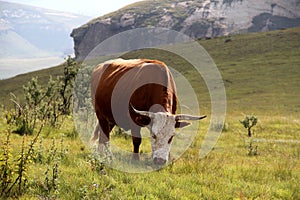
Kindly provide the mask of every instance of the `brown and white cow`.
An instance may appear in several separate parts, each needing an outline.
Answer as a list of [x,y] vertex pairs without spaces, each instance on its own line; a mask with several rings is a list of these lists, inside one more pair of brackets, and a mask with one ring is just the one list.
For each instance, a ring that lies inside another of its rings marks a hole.
[[125,60],[121,59],[117,59],[108,61],[98,65],[92,73],[91,82],[91,94],[94,107],[99,123],[95,129],[92,141],[99,139],[99,148],[101,149],[109,140],[109,134],[115,125],[127,130],[131,129],[131,133],[133,142],[133,158],[139,159],[139,147],[141,143],[141,139],[140,128],[146,126],[150,129],[150,138],[152,149],[152,157],[155,164],[164,164],[168,160],[172,139],[175,134],[175,128],[184,127],[191,123],[180,120],[199,120],[207,116],[176,115],[177,100],[175,84],[171,73],[166,65],[162,62],[156,60],[140,59]]

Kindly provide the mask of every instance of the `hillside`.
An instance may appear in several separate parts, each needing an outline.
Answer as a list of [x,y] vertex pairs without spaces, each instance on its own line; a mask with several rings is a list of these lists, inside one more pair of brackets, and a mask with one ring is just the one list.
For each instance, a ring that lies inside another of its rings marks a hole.
[[[90,118],[90,113],[85,117],[63,116],[64,121],[55,128],[47,124],[40,134],[37,129],[33,135],[21,136],[12,132],[21,125],[12,123],[8,125],[7,110],[0,107],[0,160],[2,177],[0,187],[0,199],[163,199],[300,199],[300,133],[300,121],[299,117],[300,107],[300,72],[299,68],[300,58],[300,28],[231,36],[199,41],[213,57],[223,77],[227,93],[227,110],[226,123],[216,144],[206,157],[199,157],[205,142],[211,142],[209,131],[221,126],[220,122],[212,120],[208,110],[201,110],[207,117],[197,127],[190,126],[177,131],[172,143],[169,163],[158,170],[151,157],[150,133],[144,129],[142,133],[143,140],[140,147],[141,160],[137,161],[132,160],[132,141],[130,136],[116,129],[110,134],[110,148],[105,149],[113,152],[103,156],[84,142],[84,136],[91,137],[94,128],[87,123]],[[46,85],[48,76],[63,73],[62,65],[49,69],[35,72],[0,81],[0,103],[9,103],[9,92],[13,91],[17,96],[21,96],[21,86],[34,76],[39,76],[39,81]],[[126,53],[123,57],[138,57],[159,58],[168,63],[174,62],[185,63],[174,55],[170,57],[152,49],[148,49]],[[249,138],[246,130],[239,121],[244,119],[244,114],[258,116],[258,123],[252,130],[253,136]],[[195,88],[201,100],[201,105],[205,106],[209,103],[204,88]],[[194,73],[186,70],[186,66],[179,66],[181,72],[188,80],[197,81]],[[183,150],[182,155],[176,157],[182,141],[191,143]],[[37,125],[43,127],[43,123],[38,120]]]
[[78,60],[82,60],[100,43],[106,39],[114,35],[127,30],[146,27],[163,27],[181,32],[193,38],[209,38],[232,34],[242,33],[267,31],[300,26],[300,4],[299,0],[241,0],[223,0],[219,1],[211,0],[199,0],[195,1],[179,0],[174,1],[166,0],[150,0],[134,3],[109,14],[94,19],[78,28],[74,29],[71,35],[74,40],[75,55]]
[[[300,58],[300,28],[294,28],[292,29],[281,30],[262,33],[254,33],[250,34],[234,35],[230,37],[231,42],[224,42],[228,37],[222,37],[209,40],[199,40],[200,44],[205,48],[212,57],[221,73],[224,81],[227,95],[227,109],[228,113],[260,113],[265,115],[269,114],[290,115],[290,114],[299,115],[300,109],[300,95],[299,91],[300,87],[300,72],[299,68]],[[34,76],[39,76],[41,81],[46,81],[48,76],[62,73],[62,65],[58,67],[22,75],[6,80],[0,80],[0,88],[1,86],[0,94],[1,102],[7,105],[10,91],[19,96],[22,91],[21,85],[24,84]],[[209,104],[209,97],[205,92],[205,88],[198,88],[196,91],[201,98],[201,102],[204,106]],[[156,58],[161,55],[153,54],[133,54],[128,57],[139,57]],[[167,63],[171,57],[159,58]],[[189,78],[193,78],[193,74],[189,74]]]
[[[63,62],[63,58],[68,55],[73,54],[73,45],[70,33],[73,28],[85,22],[90,18],[84,16],[41,8],[21,4],[11,3],[0,1],[0,79],[10,77],[21,72],[26,72],[46,67]],[[23,66],[18,66],[20,62]],[[39,60],[43,57],[43,61]]]

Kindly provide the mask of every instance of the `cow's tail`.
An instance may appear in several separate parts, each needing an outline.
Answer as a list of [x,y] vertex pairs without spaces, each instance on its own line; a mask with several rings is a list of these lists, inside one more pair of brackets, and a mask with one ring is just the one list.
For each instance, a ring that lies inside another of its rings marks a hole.
[[93,143],[99,138],[100,130],[99,123],[97,123],[96,127],[95,127],[93,136],[91,137],[90,142]]

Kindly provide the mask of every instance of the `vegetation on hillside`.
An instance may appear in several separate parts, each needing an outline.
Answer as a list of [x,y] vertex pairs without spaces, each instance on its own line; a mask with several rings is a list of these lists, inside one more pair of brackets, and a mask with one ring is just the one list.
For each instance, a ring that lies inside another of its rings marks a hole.
[[[248,112],[253,113],[261,113],[271,112],[276,114],[287,113],[295,113],[300,111],[299,98],[299,76],[300,39],[300,28],[289,29],[269,32],[230,36],[230,42],[225,43],[228,37],[222,37],[210,40],[199,40],[200,44],[204,47],[213,59],[222,75],[225,84],[228,102],[227,111],[238,113]],[[63,65],[57,67],[17,76],[13,78],[5,80],[0,80],[0,99],[3,105],[9,105],[9,93],[11,92],[19,96],[22,92],[22,85],[26,84],[32,77],[38,76],[42,84],[47,84],[50,74],[54,78],[59,75],[63,75]],[[126,56],[128,57],[135,57],[158,58],[167,63],[177,63],[170,54],[161,55],[154,51],[151,52],[147,51],[146,54],[136,54]],[[201,98],[206,92],[205,84],[203,88],[196,88],[197,92]],[[199,84],[198,77],[195,78],[196,84]],[[193,80],[193,72],[189,76]],[[182,74],[185,68],[180,68]],[[180,63],[174,66],[180,67]],[[205,99],[209,102],[209,96]]]

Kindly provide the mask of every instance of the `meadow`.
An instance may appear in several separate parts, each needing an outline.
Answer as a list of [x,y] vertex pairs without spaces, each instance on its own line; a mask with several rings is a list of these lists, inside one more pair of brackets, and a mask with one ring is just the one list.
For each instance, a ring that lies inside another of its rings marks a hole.
[[[37,199],[300,199],[300,117],[300,92],[300,28],[269,32],[230,36],[230,41],[225,42],[229,37],[222,37],[209,40],[199,40],[200,44],[206,49],[215,62],[222,76],[225,86],[227,98],[227,112],[225,125],[217,144],[209,154],[203,158],[199,160],[199,151],[210,123],[210,116],[209,95],[202,81],[203,88],[196,88],[202,114],[207,114],[208,118],[202,121],[196,129],[195,137],[190,146],[181,157],[159,170],[146,173],[126,173],[106,166],[98,155],[92,152],[80,137],[74,128],[72,116],[66,117],[59,128],[44,127],[33,147],[31,162],[26,170],[26,186],[24,191],[18,191],[17,187],[11,190],[12,195],[8,197],[2,194],[2,198]],[[6,124],[5,112],[10,108],[9,91],[21,96],[22,92],[21,86],[35,76],[39,76],[40,80],[46,84],[47,77],[51,74],[55,76],[62,74],[62,66],[57,67],[19,76],[14,78],[0,81],[1,88],[0,95],[4,106],[1,110],[0,130],[1,152],[1,167],[5,166],[3,157],[5,146],[9,146],[10,157],[9,162],[16,163],[20,156],[20,152],[28,150],[36,134],[28,136],[22,136],[12,133],[13,127]],[[112,144],[118,144],[128,151],[132,149],[131,138],[115,130],[111,137]],[[240,122],[247,115],[255,114],[259,122],[253,127],[254,135],[251,139],[247,135],[247,131]],[[150,152],[149,140],[144,139],[141,146],[142,154]],[[186,71],[182,73],[195,85],[199,79],[193,76],[193,72]],[[123,57],[143,57],[143,52],[134,52]],[[250,142],[257,150],[256,155],[249,154]],[[15,176],[19,166],[11,165]],[[148,50],[150,58],[156,58],[161,55],[151,55]],[[167,64],[172,61],[165,58]]]

